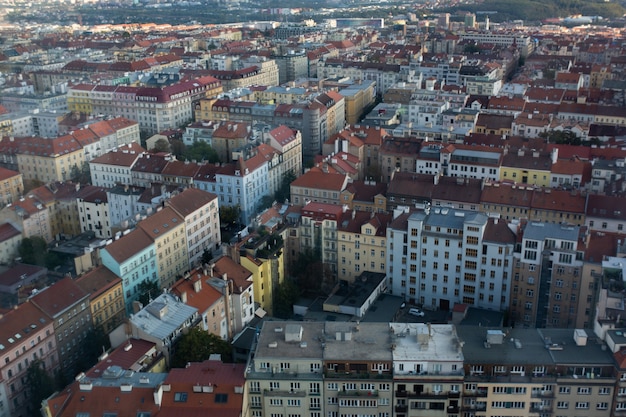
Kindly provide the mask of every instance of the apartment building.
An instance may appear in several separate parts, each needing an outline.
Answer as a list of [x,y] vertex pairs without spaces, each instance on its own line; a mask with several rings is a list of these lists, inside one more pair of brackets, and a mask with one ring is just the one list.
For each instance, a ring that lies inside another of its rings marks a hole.
[[180,193],[174,196],[165,202],[166,206],[171,208],[184,220],[186,233],[187,251],[189,263],[188,268],[190,269],[199,264],[203,254],[206,250],[210,253],[218,249],[221,242],[221,237],[219,215],[219,207],[217,195],[195,188],[187,188]]
[[[189,265],[188,244],[187,240],[185,219],[169,206],[160,210],[138,223],[137,227],[143,231],[153,242],[153,246],[155,250],[156,268],[160,288],[168,288],[185,272],[190,269]],[[147,269],[147,264],[143,267]]]
[[580,227],[571,225],[535,222],[530,222],[523,227],[521,244],[516,248],[513,272],[514,276],[511,285],[511,296],[510,315],[513,322],[533,327],[553,327],[557,328],[572,327],[576,326],[581,287],[588,287],[589,282],[582,282],[583,248],[580,242],[581,232]]
[[337,265],[338,279],[343,281],[352,282],[365,271],[386,273],[386,249],[387,227],[393,217],[388,214],[353,210],[346,211],[347,215],[337,225]]
[[596,343],[593,335],[582,329],[524,329],[517,327],[504,330],[500,329],[477,328],[473,326],[459,326],[456,330],[463,341],[464,367],[465,374],[461,410],[469,416],[508,414],[516,416],[547,415],[587,416],[591,414],[599,416],[611,416],[612,400],[616,378],[612,354],[600,343]]
[[[157,274],[157,265],[156,248],[153,240],[139,227],[100,249],[102,264],[123,280],[123,295],[127,315],[133,314],[133,302],[137,301],[141,295],[140,284],[144,282],[160,284]],[[157,294],[148,294],[154,298]]]
[[1,360],[0,371],[2,378],[0,385],[0,416],[6,417],[34,415],[38,410],[33,409],[28,382],[28,376],[30,367],[40,361],[46,372],[52,377],[59,368],[60,362],[53,322],[46,314],[30,302],[26,302],[9,311],[0,318],[0,356]]
[[206,268],[198,268],[186,274],[172,286],[170,290],[172,294],[176,295],[182,302],[197,309],[200,320],[200,327],[204,330],[221,338],[226,341],[232,333],[229,328],[229,321],[227,317],[227,309],[231,301],[227,299],[227,295],[219,291],[207,283],[210,277]]
[[106,190],[102,188],[93,186],[86,186],[76,193],[75,201],[77,206],[78,218],[80,222],[80,232],[93,231],[96,237],[104,239],[113,237],[112,231]]
[[387,273],[390,278],[390,287],[394,295],[401,296],[409,302],[446,310],[458,303],[499,311],[505,311],[510,303],[510,289],[512,277],[513,259],[516,238],[507,223],[480,213],[455,209],[427,207],[424,211],[406,211],[395,218],[387,230]]
[[38,236],[42,237],[47,242],[51,242],[53,239],[50,210],[46,207],[37,199],[29,197],[21,198],[10,206],[6,206],[0,210],[3,219],[14,224],[21,233],[23,238]]
[[10,223],[2,223],[0,226],[0,262],[6,264],[11,263],[15,258],[19,256],[19,247],[22,240],[22,233]]
[[212,97],[222,92],[221,82],[210,76],[206,76],[162,87],[105,86],[101,85],[81,84],[68,88],[67,99],[69,111],[93,114],[122,115],[139,123],[140,130],[150,134],[154,134],[169,128],[175,128],[193,119],[193,111],[196,102],[202,98]]
[[[338,227],[350,217],[346,212],[346,208],[338,205],[322,203],[310,202],[301,208],[301,215],[299,227],[300,247],[302,249],[308,250],[320,255],[324,270],[332,282],[336,282],[338,269],[338,238],[337,240]],[[326,275],[322,280],[326,280]]]
[[331,173],[327,173],[317,169],[312,169],[297,178],[291,183],[290,188],[291,201],[295,204],[301,205],[306,203],[307,201],[338,205],[342,204],[340,197],[341,192],[348,186],[348,176],[343,174]]
[[98,266],[75,280],[76,284],[84,291],[89,294],[90,305],[91,309],[91,317],[94,328],[99,329],[106,334],[112,332],[126,317],[126,312],[123,294],[123,290],[122,279],[107,268],[103,266]]
[[23,175],[19,172],[0,167],[0,205],[6,205],[20,198],[24,190],[23,181]]
[[140,156],[145,151],[136,141],[113,149],[103,155],[89,161],[90,173],[92,185],[109,188],[113,187],[118,184],[128,185],[132,183],[131,169]]
[[85,342],[90,332],[93,328],[90,305],[89,294],[79,287],[72,278],[66,277],[31,297],[30,302],[40,309],[53,324],[53,333],[56,339],[60,369],[65,378],[72,378],[82,369],[85,351]]
[[391,338],[394,401],[393,406],[394,415],[407,417],[456,415],[460,414],[461,404],[461,394],[465,377],[464,366],[463,344],[454,325],[435,325],[419,323],[389,323],[388,330]]
[[31,137],[21,138],[19,142],[19,146],[16,153],[19,170],[22,174],[24,180],[36,180],[46,183],[58,181],[65,181],[70,179],[71,171],[73,167],[81,168],[85,160],[85,156],[83,148],[75,138],[69,135],[65,135],[57,138],[44,139],[39,137]]

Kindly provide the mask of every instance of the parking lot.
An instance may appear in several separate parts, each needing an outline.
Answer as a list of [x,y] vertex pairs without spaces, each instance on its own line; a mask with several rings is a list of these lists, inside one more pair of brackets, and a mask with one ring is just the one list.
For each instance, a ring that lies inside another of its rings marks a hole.
[[419,308],[413,305],[407,304],[399,310],[396,316],[397,317],[396,322],[421,323],[446,324],[447,325],[450,313],[451,312],[439,310],[435,311],[427,310],[420,308],[418,309],[424,312],[424,316],[422,317],[418,316],[409,314],[409,310],[412,308]]

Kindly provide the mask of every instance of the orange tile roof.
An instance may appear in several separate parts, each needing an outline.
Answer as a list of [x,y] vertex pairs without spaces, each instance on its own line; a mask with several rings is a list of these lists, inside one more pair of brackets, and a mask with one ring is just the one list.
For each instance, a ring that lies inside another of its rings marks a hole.
[[165,204],[170,207],[183,218],[185,218],[194,212],[215,200],[217,200],[217,195],[212,193],[195,188],[188,188],[168,200]]
[[296,179],[291,184],[292,186],[308,188],[322,189],[338,191],[342,191],[347,184],[347,176],[342,174],[329,174],[318,171],[310,170]]
[[39,292],[31,298],[31,302],[51,317],[55,317],[69,307],[74,305],[82,300],[87,298],[89,294],[82,289],[71,277],[65,277],[44,290]]
[[115,260],[120,264],[130,258],[137,253],[143,250],[147,247],[153,244],[153,240],[140,228],[137,228],[108,245],[104,248],[111,256]]

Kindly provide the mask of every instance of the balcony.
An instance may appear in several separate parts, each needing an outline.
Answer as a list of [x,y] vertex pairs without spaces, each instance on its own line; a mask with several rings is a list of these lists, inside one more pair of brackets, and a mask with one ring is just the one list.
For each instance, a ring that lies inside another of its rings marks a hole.
[[408,406],[406,405],[396,405],[394,408],[396,413],[403,413],[408,411]]
[[402,398],[406,398],[408,394],[407,391],[396,391],[395,394],[396,397]]
[[459,407],[457,406],[448,406],[447,409],[447,413],[450,414],[455,414],[459,413]]
[[485,388],[481,388],[483,389],[469,390],[464,391],[464,396],[467,397],[487,397],[489,391]]
[[378,390],[344,390],[338,392],[338,397],[376,397],[380,396]]
[[538,392],[532,392],[531,394],[531,398],[554,398],[554,391],[542,391]]

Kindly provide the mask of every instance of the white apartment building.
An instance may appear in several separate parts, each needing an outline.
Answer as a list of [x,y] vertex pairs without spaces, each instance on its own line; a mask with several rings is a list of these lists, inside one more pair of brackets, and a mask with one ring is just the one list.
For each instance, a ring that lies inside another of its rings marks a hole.
[[403,213],[396,217],[387,231],[387,271],[391,281],[389,285],[393,293],[413,303],[417,303],[429,308],[449,310],[457,303],[498,311],[507,310],[509,303],[509,294],[513,263],[515,236],[504,221],[488,217],[481,213],[453,209],[428,207],[424,210]]

